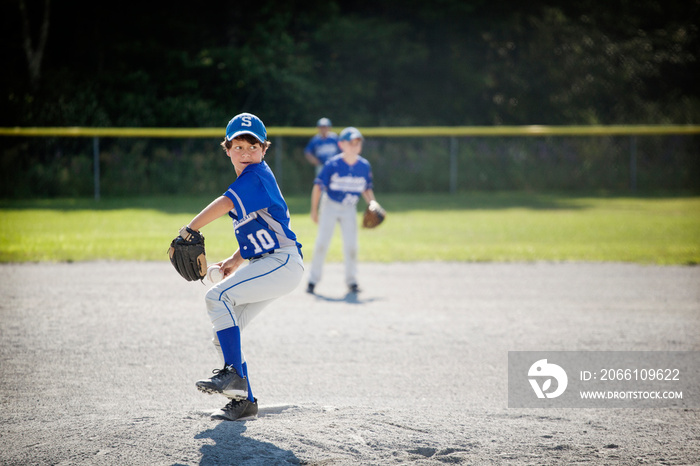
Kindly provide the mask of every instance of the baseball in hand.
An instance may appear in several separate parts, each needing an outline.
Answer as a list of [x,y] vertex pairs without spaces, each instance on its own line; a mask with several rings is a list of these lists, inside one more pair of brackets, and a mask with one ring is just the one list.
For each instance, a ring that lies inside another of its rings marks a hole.
[[223,278],[223,273],[220,267],[214,265],[207,268],[207,276],[208,280],[212,283],[216,283],[220,282]]

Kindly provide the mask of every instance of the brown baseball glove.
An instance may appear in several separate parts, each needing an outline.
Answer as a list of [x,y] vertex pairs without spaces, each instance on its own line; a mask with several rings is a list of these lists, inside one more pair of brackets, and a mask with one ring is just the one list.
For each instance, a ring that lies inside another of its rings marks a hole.
[[368,205],[364,213],[363,218],[363,228],[374,228],[381,224],[386,217],[386,212],[377,201],[372,200]]

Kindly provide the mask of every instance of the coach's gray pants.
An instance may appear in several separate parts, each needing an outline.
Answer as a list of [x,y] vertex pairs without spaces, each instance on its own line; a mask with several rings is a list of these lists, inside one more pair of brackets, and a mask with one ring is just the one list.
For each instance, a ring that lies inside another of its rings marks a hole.
[[358,249],[357,226],[357,210],[355,204],[344,204],[333,201],[324,192],[320,202],[318,229],[309,278],[309,282],[315,284],[319,283],[322,277],[323,266],[334,232],[336,223],[339,223],[342,236],[345,267],[345,281],[347,285],[357,284],[357,261]]

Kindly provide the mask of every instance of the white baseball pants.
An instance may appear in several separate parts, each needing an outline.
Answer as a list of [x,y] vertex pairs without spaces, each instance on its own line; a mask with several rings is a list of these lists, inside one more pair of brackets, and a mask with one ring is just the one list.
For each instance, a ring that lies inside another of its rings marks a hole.
[[210,319],[213,326],[214,337],[213,341],[220,354],[220,348],[216,332],[235,326],[243,330],[253,318],[274,300],[293,291],[301,281],[304,269],[302,260],[296,247],[292,246],[278,249],[274,252],[257,259],[250,260],[248,264],[238,270],[232,275],[212,287],[207,293],[205,299]]
[[357,211],[355,204],[344,204],[333,201],[324,193],[320,200],[318,228],[309,278],[309,283],[318,284],[322,277],[323,266],[334,232],[336,223],[340,224],[342,237],[345,269],[345,283],[349,286],[357,283],[357,258],[358,254]]

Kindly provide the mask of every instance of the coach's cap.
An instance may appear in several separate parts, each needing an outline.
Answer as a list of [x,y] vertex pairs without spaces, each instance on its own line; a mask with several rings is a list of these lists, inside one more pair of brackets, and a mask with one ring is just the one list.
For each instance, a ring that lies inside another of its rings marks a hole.
[[339,141],[350,141],[359,138],[365,140],[361,133],[357,128],[353,127],[347,127],[341,131],[339,137]]
[[255,115],[248,113],[241,113],[230,120],[226,129],[226,140],[230,141],[239,136],[245,134],[250,134],[264,144],[267,139],[266,129],[262,121]]
[[319,127],[331,127],[332,125],[331,120],[325,117],[318,120],[316,126]]

